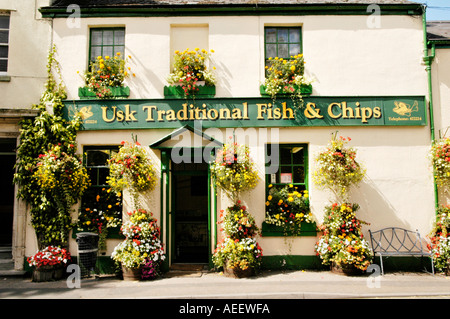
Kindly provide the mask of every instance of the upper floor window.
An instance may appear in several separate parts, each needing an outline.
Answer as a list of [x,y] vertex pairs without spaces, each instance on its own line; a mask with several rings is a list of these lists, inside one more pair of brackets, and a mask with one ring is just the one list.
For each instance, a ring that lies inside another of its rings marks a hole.
[[6,73],[8,69],[8,56],[9,38],[9,34],[10,16],[8,15],[0,15],[0,74],[6,74]]
[[288,59],[292,56],[302,53],[301,38],[301,27],[265,27],[265,53],[266,65],[269,58],[280,57],[278,58]]
[[90,31],[90,43],[89,60],[93,61],[99,56],[115,56],[119,51],[123,56],[125,48],[125,28],[92,28]]

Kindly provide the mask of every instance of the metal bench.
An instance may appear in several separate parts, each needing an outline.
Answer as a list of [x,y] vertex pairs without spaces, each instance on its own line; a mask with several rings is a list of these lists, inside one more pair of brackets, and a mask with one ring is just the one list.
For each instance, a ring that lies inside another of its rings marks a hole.
[[414,256],[429,257],[431,260],[432,272],[434,276],[434,265],[431,253],[424,250],[422,244],[422,239],[418,230],[412,231],[398,227],[390,227],[375,231],[369,230],[371,240],[372,248],[374,255],[379,255],[382,275],[384,275],[383,262],[383,257],[400,256]]

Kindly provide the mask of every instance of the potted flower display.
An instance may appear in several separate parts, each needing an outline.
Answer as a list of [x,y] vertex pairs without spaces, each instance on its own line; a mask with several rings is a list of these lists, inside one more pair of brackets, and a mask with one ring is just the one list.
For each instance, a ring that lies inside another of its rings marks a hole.
[[429,236],[431,242],[428,246],[428,249],[431,251],[434,264],[436,268],[440,271],[445,272],[446,275],[450,275],[450,209],[450,205],[443,205],[438,208],[436,218],[433,229]]
[[90,184],[90,180],[86,169],[82,164],[81,160],[75,155],[74,146],[71,144],[67,146],[60,144],[51,146],[50,150],[40,155],[35,172],[33,176],[36,180],[41,189],[47,191],[56,203],[57,209],[55,216],[46,215],[41,221],[44,225],[51,218],[55,219],[55,223],[60,229],[54,229],[56,232],[47,232],[42,234],[45,238],[38,237],[39,244],[44,243],[49,244],[53,243],[66,244],[68,239],[68,234],[72,226],[71,214],[72,206],[76,204]]
[[[124,86],[124,80],[130,76],[130,68],[126,66],[126,59],[123,59],[121,53],[117,52],[116,56],[98,56],[95,60],[90,63],[89,68],[84,74],[83,78],[86,86],[79,88],[79,98],[97,98],[101,99],[122,98],[128,97],[130,93],[129,88]],[[131,76],[135,76],[134,72]]]
[[213,257],[213,262],[217,268],[222,268],[225,275],[238,278],[248,277],[256,274],[261,266],[262,254],[262,250],[254,237],[259,234],[259,230],[252,215],[248,211],[246,206],[242,205],[239,199],[234,205],[227,208],[225,213],[222,209],[220,217],[223,219],[218,222],[222,227],[221,231],[223,231],[225,237],[216,247]]
[[218,267],[222,267],[225,275],[237,278],[243,278],[253,276],[257,270],[261,267],[262,254],[262,250],[255,238],[246,237],[241,239],[227,237],[218,244],[213,256],[213,262]]
[[291,184],[281,187],[270,184],[266,204],[265,224],[277,226],[282,228],[285,235],[290,234],[300,234],[303,223],[314,223],[314,219],[310,210],[308,190],[298,191],[296,187]]
[[36,254],[26,259],[29,265],[29,266],[33,268],[32,281],[37,282],[49,281],[62,279],[64,275],[66,265],[71,261],[71,255],[67,249],[55,246],[48,246],[43,249],[39,250]]
[[450,183],[450,138],[444,138],[434,142],[432,146],[429,154],[434,171],[435,180],[439,185],[444,186],[448,186]]
[[78,216],[77,227],[77,231],[82,232],[91,232],[99,234],[98,249],[102,251],[106,250],[106,239],[110,230],[119,228],[122,222],[122,195],[120,192],[116,194],[109,188],[91,188],[84,194],[81,207]]
[[167,82],[173,86],[166,86],[164,89],[164,93],[166,97],[183,97],[194,96],[211,97],[215,95],[215,84],[216,80],[211,69],[215,69],[215,67],[210,68],[209,65],[210,57],[211,53],[214,53],[214,50],[208,51],[204,49],[195,48],[194,50],[189,50],[189,48],[183,51],[175,51],[174,55],[173,70],[168,77]]
[[356,150],[351,147],[347,147],[346,144],[351,141],[350,137],[346,138],[341,136],[337,138],[335,133],[326,150],[318,154],[316,158],[317,166],[318,167],[314,174],[313,178],[316,184],[322,187],[332,190],[342,201],[346,201],[348,196],[350,187],[358,184],[364,178],[366,171],[361,164],[356,161]]
[[280,57],[269,58],[269,65],[266,66],[266,75],[264,84],[260,88],[262,96],[269,95],[274,101],[277,96],[289,95],[294,100],[302,100],[303,96],[311,95],[312,91],[311,81],[307,80],[304,74],[305,67],[304,66],[305,62],[302,54],[297,55],[293,56],[289,59],[279,58]]
[[326,207],[326,212],[323,224],[318,227],[324,232],[315,246],[316,254],[321,258],[324,265],[329,265],[333,271],[342,272],[349,275],[360,274],[367,269],[371,262],[373,255],[368,243],[364,238],[362,233],[361,226],[366,223],[359,220],[356,216],[356,212],[360,207],[356,204],[344,203],[340,205],[335,202],[333,205]]
[[251,189],[255,187],[259,179],[249,155],[249,147],[236,143],[224,144],[217,152],[215,161],[211,165],[211,172],[217,186],[225,192],[235,203],[235,204],[227,208],[224,216],[222,210],[221,215],[223,226],[222,230],[224,238],[216,247],[213,257],[213,262],[217,268],[223,268],[224,274],[232,277],[239,278],[251,276],[256,274],[261,266],[262,254],[262,249],[256,241],[255,236],[259,234],[259,229],[256,225],[253,217],[248,211],[246,206],[242,205],[240,200],[237,199],[240,193]]
[[153,190],[156,184],[156,173],[148,154],[138,141],[133,141],[135,142],[122,141],[121,146],[118,153],[113,155],[109,161],[110,174],[107,178],[107,182],[111,189],[117,193],[121,193],[125,189],[129,190],[133,199],[135,208],[138,208],[138,200],[140,192],[149,191]]
[[138,280],[144,275],[147,280],[151,274],[155,274],[159,273],[160,264],[165,258],[163,246],[159,238],[160,234],[160,230],[157,224],[157,220],[153,217],[152,213],[143,209],[139,209],[128,213],[130,219],[122,224],[121,230],[126,239],[117,245],[112,253],[111,258],[120,264],[122,268],[124,280]]

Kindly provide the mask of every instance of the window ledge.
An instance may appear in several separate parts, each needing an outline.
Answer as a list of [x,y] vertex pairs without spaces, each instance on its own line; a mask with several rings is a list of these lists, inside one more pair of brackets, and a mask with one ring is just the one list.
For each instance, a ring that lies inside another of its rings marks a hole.
[[11,80],[11,76],[5,75],[0,75],[0,82],[10,82]]

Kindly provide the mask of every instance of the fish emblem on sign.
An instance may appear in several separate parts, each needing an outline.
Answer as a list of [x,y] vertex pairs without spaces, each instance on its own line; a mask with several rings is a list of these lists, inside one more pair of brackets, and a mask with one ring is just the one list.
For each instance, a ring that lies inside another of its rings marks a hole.
[[412,106],[403,102],[396,101],[394,102],[395,106],[393,109],[393,111],[399,115],[403,116],[407,116],[410,117],[413,112],[417,112],[419,111],[418,102],[416,100]]
[[91,117],[92,115],[93,117],[92,106],[83,106],[79,111],[81,118],[85,120],[86,119]]

